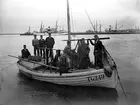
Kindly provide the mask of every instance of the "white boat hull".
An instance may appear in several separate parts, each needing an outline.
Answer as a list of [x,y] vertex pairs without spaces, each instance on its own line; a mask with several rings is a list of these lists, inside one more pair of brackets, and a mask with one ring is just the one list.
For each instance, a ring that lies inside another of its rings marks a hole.
[[35,67],[39,66],[38,64],[34,64],[29,62],[23,61],[22,60],[22,64],[18,63],[17,62],[20,72],[22,73],[30,78],[42,81],[49,82],[56,84],[66,85],[77,86],[95,86],[111,88],[115,88],[115,87],[117,83],[117,71],[115,70],[113,70],[112,75],[111,77],[107,77],[104,72],[104,69],[99,69],[97,70],[93,68],[82,70],[82,72],[63,73],[61,76],[60,73],[56,72],[50,72],[50,70],[45,70],[48,72],[39,72],[32,70],[33,66]]

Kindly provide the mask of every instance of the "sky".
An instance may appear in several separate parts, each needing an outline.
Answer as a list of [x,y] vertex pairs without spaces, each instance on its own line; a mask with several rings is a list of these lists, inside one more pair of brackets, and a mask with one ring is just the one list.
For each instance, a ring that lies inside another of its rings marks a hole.
[[[40,25],[42,20],[44,26],[46,27],[50,26],[51,27],[55,27],[56,22],[58,19],[58,24],[60,27],[64,27],[64,29],[67,29],[67,23],[66,18],[67,20],[66,13],[66,0],[0,0],[0,33],[17,32],[25,32],[27,31],[29,26],[31,27],[31,31],[35,30],[39,31]],[[122,25],[124,26],[121,28],[132,28],[140,26],[140,0],[69,0],[70,10],[72,31],[76,32],[77,31],[85,31],[89,29],[92,29],[91,24],[86,13],[85,14],[85,10],[87,11],[93,23],[96,20],[102,24],[102,30],[103,30],[109,27],[110,24],[114,29],[116,20],[117,20],[118,28]]]

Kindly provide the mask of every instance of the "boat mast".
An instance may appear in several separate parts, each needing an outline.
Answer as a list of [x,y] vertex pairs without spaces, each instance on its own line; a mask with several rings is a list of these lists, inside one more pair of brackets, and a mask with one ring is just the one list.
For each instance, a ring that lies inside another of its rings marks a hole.
[[43,27],[42,22],[41,20],[40,32],[41,33],[42,33]]
[[30,25],[29,28],[28,32],[30,32]]
[[58,26],[57,22],[58,24],[58,19],[56,22],[55,29],[56,33],[57,32]]
[[[71,36],[70,35],[71,31],[70,22],[70,18],[69,5],[69,1],[67,0],[67,22],[68,34],[68,40],[71,41]],[[71,45],[70,44],[70,46],[71,46]]]
[[117,32],[117,19],[116,21],[115,29]]
[[97,30],[98,24],[96,19],[96,33],[98,32],[98,28]]
[[100,20],[99,23],[100,21],[99,28],[99,32],[101,32],[101,29],[102,25]]
[[58,15],[57,13],[57,18],[55,28],[55,32],[58,32]]

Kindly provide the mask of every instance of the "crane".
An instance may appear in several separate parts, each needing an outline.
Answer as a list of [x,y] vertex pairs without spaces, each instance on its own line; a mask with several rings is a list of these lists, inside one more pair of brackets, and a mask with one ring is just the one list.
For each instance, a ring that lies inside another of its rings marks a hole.
[[124,26],[122,24],[118,29],[118,30]]

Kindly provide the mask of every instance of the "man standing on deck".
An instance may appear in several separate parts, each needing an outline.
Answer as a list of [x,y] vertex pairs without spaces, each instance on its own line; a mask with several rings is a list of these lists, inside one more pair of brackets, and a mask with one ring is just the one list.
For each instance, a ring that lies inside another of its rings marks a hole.
[[55,38],[51,37],[51,33],[47,33],[49,34],[49,37],[46,38],[46,47],[47,45],[46,54],[46,62],[48,65],[48,61],[50,57],[52,62],[53,58],[53,47],[55,43],[54,39]]
[[42,35],[40,35],[39,45],[40,55],[41,57],[45,58],[45,48],[44,50],[45,44],[45,40],[44,40]]
[[80,41],[80,44],[79,42],[77,52],[79,57],[78,61],[79,65],[79,68],[84,69],[88,68],[90,65],[89,53],[90,51],[88,39],[86,44],[85,42],[85,40],[83,37]]
[[63,70],[63,72],[68,72],[68,69],[72,68],[72,65],[70,57],[71,57],[72,53],[70,45],[71,42],[69,41],[67,41],[67,44],[63,51],[63,53],[60,57],[60,59],[58,63],[59,68],[62,68],[59,70]]
[[63,51],[63,54],[66,58],[67,64],[68,62],[68,67],[71,68],[77,68],[78,58],[78,56],[76,52],[75,53],[75,49],[72,50],[70,44],[72,43],[69,41],[67,41],[67,44]]
[[65,47],[63,51],[64,54],[71,55],[71,50],[70,43],[72,42],[68,41],[67,40],[67,45]]
[[95,67],[99,67],[102,68],[103,67],[102,58],[102,52],[103,46],[101,41],[100,41],[98,36],[96,35],[94,37],[95,39],[95,43],[93,43],[90,39],[90,42],[93,46],[94,44],[94,57]]
[[32,45],[34,48],[34,55],[37,56],[38,55],[39,57],[39,47],[38,49],[39,45],[39,41],[36,37],[38,36],[34,35],[34,39],[32,41]]

